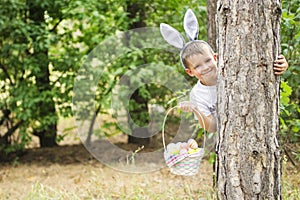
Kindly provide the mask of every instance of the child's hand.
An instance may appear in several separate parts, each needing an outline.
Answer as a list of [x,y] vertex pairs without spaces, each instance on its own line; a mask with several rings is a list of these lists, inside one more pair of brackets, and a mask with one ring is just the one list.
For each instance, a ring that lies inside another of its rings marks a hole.
[[288,66],[288,64],[284,56],[283,55],[279,55],[275,61],[274,62],[273,68],[274,70],[274,74],[277,75],[281,75],[287,70]]
[[196,110],[196,107],[192,102],[188,101],[183,101],[185,102],[180,102],[178,105],[183,112],[192,112]]

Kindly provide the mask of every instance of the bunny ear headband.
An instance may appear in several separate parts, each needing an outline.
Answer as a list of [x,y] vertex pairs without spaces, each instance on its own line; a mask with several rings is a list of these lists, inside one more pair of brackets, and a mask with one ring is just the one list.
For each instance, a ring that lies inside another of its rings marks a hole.
[[[184,19],[184,29],[188,38],[190,42],[186,43],[182,35],[174,28],[167,24],[163,23],[160,24],[160,31],[164,39],[171,45],[181,50],[180,53],[180,59],[182,64],[185,69],[186,67],[183,63],[182,58],[182,54],[188,44],[197,41],[199,42],[200,40],[197,40],[199,31],[199,27],[197,19],[195,15],[191,9],[188,9],[185,14]],[[205,43],[203,40],[200,41]]]

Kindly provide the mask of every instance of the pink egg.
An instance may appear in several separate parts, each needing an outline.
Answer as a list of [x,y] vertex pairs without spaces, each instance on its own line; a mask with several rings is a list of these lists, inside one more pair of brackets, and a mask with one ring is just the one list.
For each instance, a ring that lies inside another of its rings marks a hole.
[[181,149],[180,151],[180,155],[187,154],[188,154],[188,150],[186,149]]
[[189,148],[189,144],[185,142],[184,142],[180,144],[180,149],[188,149]]

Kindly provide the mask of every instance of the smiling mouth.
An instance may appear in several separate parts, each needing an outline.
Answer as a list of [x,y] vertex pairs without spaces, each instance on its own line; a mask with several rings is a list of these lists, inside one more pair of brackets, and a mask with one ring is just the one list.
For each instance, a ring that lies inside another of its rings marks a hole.
[[201,74],[204,75],[205,75],[212,71],[212,69],[208,70]]

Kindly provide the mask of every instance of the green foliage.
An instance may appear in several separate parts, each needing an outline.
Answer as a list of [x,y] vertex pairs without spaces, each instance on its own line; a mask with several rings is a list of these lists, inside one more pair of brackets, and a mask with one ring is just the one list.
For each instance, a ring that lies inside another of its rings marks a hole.
[[[22,149],[30,139],[34,131],[41,130],[57,123],[58,116],[67,117],[72,116],[72,105],[74,78],[81,73],[79,69],[83,66],[88,54],[102,42],[130,28],[132,24],[142,20],[147,27],[158,27],[161,22],[168,23],[184,34],[182,20],[187,7],[192,8],[195,12],[200,24],[200,39],[206,39],[206,1],[186,1],[169,0],[144,2],[145,16],[140,15],[130,16],[127,10],[129,4],[135,2],[104,0],[100,1],[92,0],[74,0],[70,1],[48,0],[42,1],[2,0],[0,8],[0,81],[0,104],[1,148],[11,152],[17,149]],[[299,0],[288,1],[284,0],[282,16],[281,33],[282,52],[289,61],[289,71],[283,75],[284,81],[281,86],[281,131],[284,141],[299,142],[299,116],[300,82],[299,73],[300,25]],[[196,81],[185,75],[176,53],[148,49],[146,50],[128,48],[125,54],[109,62],[105,62],[94,95],[94,102],[83,106],[93,106],[100,109],[99,114],[108,114],[111,104],[111,94],[113,89],[124,74],[143,65],[151,63],[173,67],[184,75],[191,85]],[[148,103],[160,104],[167,108],[176,104],[177,94],[174,94],[158,83],[152,83],[138,86],[140,95],[146,99]],[[29,19],[29,12],[30,2],[35,4],[44,14],[39,22]],[[139,82],[140,77],[153,76],[152,71],[146,67],[137,74],[132,81]],[[109,135],[109,128],[115,129],[110,120],[106,122],[103,133],[98,131],[98,135]],[[56,109],[49,113],[45,107],[54,103]],[[49,79],[46,85],[40,84],[45,77]],[[82,110],[81,118],[91,115]],[[134,110],[137,106],[136,102],[131,102],[130,106]],[[142,118],[149,120],[149,113],[144,113]],[[109,60],[110,55],[105,53],[104,58]],[[63,140],[63,136],[58,136],[57,141]],[[137,122],[137,124],[145,125],[145,121]],[[87,85],[83,87],[86,91],[90,90]],[[3,136],[9,132],[8,137]]]
[[[130,124],[131,128],[137,126],[147,126],[149,122],[150,118],[147,107],[144,103],[148,104],[150,103],[159,104],[166,108],[171,107],[166,103],[176,95],[157,82],[147,84],[143,84],[144,77],[151,77],[156,76],[158,80],[164,80],[168,74],[153,74],[153,68],[149,68],[148,64],[157,63],[157,68],[162,68],[162,73],[165,66],[176,66],[176,71],[183,71],[179,61],[179,57],[177,53],[164,52],[156,49],[143,49],[137,47],[145,45],[137,43],[143,42],[147,42],[146,38],[140,38],[140,40],[135,40],[133,35],[127,40],[128,44],[123,46],[123,44],[118,45],[118,49],[113,49],[116,45],[114,37],[118,36],[119,38],[123,37],[123,32],[116,31],[108,33],[111,37],[105,37],[101,44],[100,51],[95,51],[95,55],[89,55],[89,57],[97,57],[102,63],[98,64],[98,68],[101,68],[101,77],[98,83],[95,96],[95,101],[91,102],[91,106],[101,109],[99,114],[107,114],[111,108],[111,96],[112,90],[119,86],[119,81],[125,76],[130,76],[130,84],[125,84],[118,94],[118,98],[125,100],[115,107],[116,112],[123,107],[128,106],[132,121],[124,122]],[[119,27],[120,31],[125,30],[130,27],[133,23],[144,22],[147,27],[151,26],[158,27],[161,22],[166,22],[175,27],[179,25],[179,30],[183,31],[183,15],[186,10],[185,6],[189,4],[185,1],[181,2],[175,2],[170,0],[166,0],[164,3],[160,1],[156,1],[149,3],[145,2],[141,10],[146,12],[147,18],[142,18],[142,14],[132,17],[126,15],[125,19],[127,23],[123,23],[124,27]],[[77,114],[80,116],[78,120],[91,119],[92,113],[86,113],[87,110],[84,104],[84,96],[88,96],[86,93],[81,100],[82,106],[76,105],[82,108]],[[113,131],[115,128],[109,120],[105,121],[100,131],[95,129],[94,133],[100,137],[104,136],[108,136],[107,129],[108,124]],[[201,5],[199,8],[199,2],[193,1],[190,7],[195,8],[196,12],[200,10],[201,15],[205,17],[205,11]],[[142,102],[137,102],[131,98],[127,106],[125,103],[133,92],[137,93]],[[201,37],[205,37],[206,33],[206,26],[201,26]],[[120,12],[120,6],[116,1],[112,6],[113,8],[116,3],[119,8],[115,13]],[[120,117],[118,113],[113,113],[113,116],[117,118]],[[122,4],[122,11],[126,10],[126,5]],[[159,33],[155,33],[158,39],[162,39]],[[107,43],[111,41],[113,47]],[[163,40],[160,45],[165,45]],[[83,80],[81,87],[85,84]],[[112,131],[111,136],[116,132]],[[109,52],[108,56],[104,52]],[[124,54],[119,55],[120,51]],[[158,13],[164,13],[162,16]],[[136,87],[133,91],[132,87]]]
[[300,127],[300,121],[299,117],[300,111],[299,105],[295,104],[295,102],[291,101],[290,97],[292,93],[292,89],[287,83],[287,82],[282,81],[281,84],[281,92],[280,101],[281,113],[280,117],[281,127],[281,134],[283,138],[286,143],[290,143],[299,142],[299,138],[300,134],[299,135]]
[[[88,53],[103,41],[111,36],[115,36],[121,31],[126,31],[134,23],[143,20],[146,26],[159,27],[160,22],[167,22],[182,31],[182,19],[187,7],[193,8],[199,15],[199,19],[205,19],[205,1],[176,1],[170,0],[146,2],[142,5],[145,11],[145,16],[140,15],[130,16],[127,10],[129,5],[136,1],[88,0],[74,0],[70,1],[48,0],[42,1],[2,0],[0,10],[0,52],[1,56],[0,63],[0,92],[0,109],[1,143],[3,148],[18,149],[21,144],[21,150],[31,138],[33,132],[50,132],[51,126],[56,126],[58,116],[69,117],[73,114],[71,108],[72,103],[74,80]],[[110,106],[110,93],[120,77],[127,71],[147,62],[154,62],[161,61],[173,65],[182,70],[177,57],[170,53],[160,54],[154,51],[150,52],[134,51],[107,65],[101,76],[95,96],[95,106],[101,108],[99,113],[107,113]],[[140,92],[147,100],[161,103],[165,101],[166,95],[171,93],[157,85],[142,86]],[[201,26],[200,38],[205,38],[206,26]],[[63,140],[63,136],[58,136],[57,141]],[[162,96],[158,93],[163,91],[167,91]],[[144,70],[145,76],[151,72]],[[82,117],[87,116],[83,110]],[[51,105],[55,105],[50,110]],[[144,56],[148,59],[143,60]]]
[[[44,6],[37,6],[34,2],[12,1],[2,1],[0,10],[1,14],[0,21],[1,26],[0,47],[1,60],[0,61],[0,73],[1,81],[0,85],[1,95],[0,111],[1,143],[6,153],[9,153],[18,150],[23,149],[30,139],[29,132],[42,132],[47,131],[48,136],[44,135],[49,138],[56,135],[56,130],[49,131],[48,127],[55,125],[57,120],[57,116],[54,109],[53,94],[49,86],[48,75],[48,65],[49,61],[47,56],[48,50],[52,42],[50,39],[51,33],[46,27],[43,16],[38,15],[43,13]],[[32,9],[38,7],[41,9],[33,14]],[[54,112],[50,111],[51,108]]]
[[300,45],[300,10],[299,6],[300,2],[299,0],[294,0],[290,1],[284,0],[282,6],[283,7],[281,27],[281,40],[282,52],[286,57],[289,64],[289,68],[287,72],[283,76],[284,81],[281,82],[280,105],[281,110],[280,117],[281,138],[282,138],[284,148],[288,147],[292,154],[300,161],[299,157],[300,157],[299,151],[298,151],[300,139],[300,103],[299,101],[300,97],[300,51],[299,53]]

